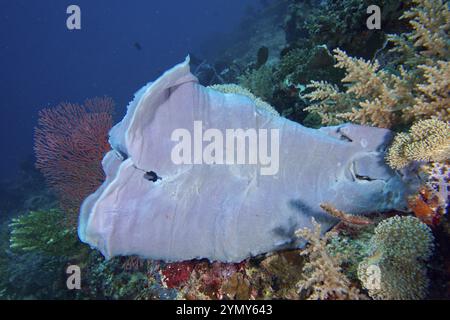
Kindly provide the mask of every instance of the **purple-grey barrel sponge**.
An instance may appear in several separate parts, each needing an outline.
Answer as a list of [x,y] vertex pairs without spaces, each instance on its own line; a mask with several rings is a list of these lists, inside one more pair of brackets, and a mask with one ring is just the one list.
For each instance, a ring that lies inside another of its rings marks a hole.
[[[324,232],[337,222],[321,210],[320,203],[331,203],[337,208],[353,214],[405,208],[405,185],[399,175],[384,164],[384,152],[393,135],[388,130],[349,124],[318,129],[311,129],[258,107],[254,100],[245,95],[224,93],[200,85],[190,71],[187,59],[138,92],[128,108],[125,118],[110,131],[110,142],[113,150],[105,156],[103,163],[107,178],[103,185],[83,203],[80,214],[79,235],[81,240],[100,250],[105,256],[132,255],[168,261],[177,261],[203,258],[227,262],[238,262],[249,257],[280,249],[299,247],[305,244],[295,237],[295,230],[311,226],[311,216],[321,223]],[[245,162],[239,161],[239,154],[243,149]],[[186,147],[180,152],[180,144]]]

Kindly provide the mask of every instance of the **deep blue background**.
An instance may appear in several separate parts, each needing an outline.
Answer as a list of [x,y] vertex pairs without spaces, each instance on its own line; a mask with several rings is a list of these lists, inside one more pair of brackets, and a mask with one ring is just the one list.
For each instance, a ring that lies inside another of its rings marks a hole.
[[[90,97],[108,95],[116,101],[118,116],[122,115],[128,102],[139,88],[172,66],[182,61],[188,53],[202,54],[201,43],[217,34],[225,34],[237,28],[249,4],[257,6],[260,1],[254,0],[73,0],[0,0],[0,151],[0,179],[13,176],[17,172],[18,164],[28,155],[33,153],[33,131],[36,124],[38,110],[45,107],[54,106],[62,101],[81,102]],[[71,4],[80,5],[82,13],[82,31],[69,31],[66,27],[66,9]],[[135,49],[135,42],[141,43],[142,50]],[[221,36],[216,40],[220,44]]]

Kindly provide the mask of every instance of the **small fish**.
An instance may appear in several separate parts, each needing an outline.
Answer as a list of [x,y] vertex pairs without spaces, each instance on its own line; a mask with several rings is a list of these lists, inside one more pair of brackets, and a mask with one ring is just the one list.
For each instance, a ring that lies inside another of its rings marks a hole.
[[139,42],[135,42],[134,45],[135,48],[140,51],[142,50],[142,47],[140,43]]
[[158,180],[162,180],[162,178],[158,176],[155,172],[151,171],[150,172],[146,172],[144,176],[145,179],[153,182],[157,182]]

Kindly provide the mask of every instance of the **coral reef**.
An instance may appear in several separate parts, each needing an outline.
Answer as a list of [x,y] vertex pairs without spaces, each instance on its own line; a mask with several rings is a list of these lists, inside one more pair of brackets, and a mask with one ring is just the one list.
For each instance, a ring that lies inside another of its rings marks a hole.
[[301,271],[305,263],[305,257],[301,255],[299,250],[292,250],[294,251],[279,252],[266,258],[261,262],[259,267],[254,267],[253,272],[247,271],[250,276],[250,280],[254,288],[259,288],[260,292],[258,296],[262,298],[295,299],[300,299],[297,286],[298,282],[302,280],[303,275]]
[[79,242],[76,232],[73,228],[67,228],[65,221],[65,216],[60,210],[50,209],[51,210],[34,211],[12,219],[9,223],[5,223],[0,231],[2,247],[0,253],[1,268],[0,286],[3,290],[3,297],[9,299],[75,299],[75,294],[67,289],[65,268],[76,261],[82,261],[88,254],[88,248]]
[[322,124],[328,124],[332,121],[340,120],[340,122],[349,120],[361,124],[367,124],[390,129],[398,118],[394,109],[399,108],[400,102],[408,105],[414,100],[406,86],[410,84],[399,77],[380,69],[380,65],[377,61],[373,62],[368,62],[363,59],[351,58],[343,51],[339,49],[335,49],[336,67],[346,69],[347,73],[341,82],[350,83],[345,92],[341,92],[338,87],[325,82],[313,82],[307,87],[315,90],[312,92],[302,95],[302,98],[317,102],[305,110],[325,115],[322,119]]
[[238,264],[216,263],[210,263],[206,261],[193,261],[169,264],[162,266],[160,272],[163,276],[163,283],[170,288],[176,288],[179,293],[178,297],[184,299],[227,299],[300,299],[296,285],[302,276],[301,269],[304,263],[303,257],[299,255],[299,250],[295,250],[276,253],[264,258],[247,260]]
[[191,277],[191,275],[197,263],[193,262],[185,261],[187,262],[172,263],[167,265],[161,272],[163,276],[163,281],[168,288],[175,288],[180,287],[186,283]]
[[313,231],[307,228],[299,230],[295,233],[298,237],[306,239],[309,245],[301,254],[309,256],[309,260],[303,268],[303,274],[307,278],[299,282],[300,291],[307,290],[312,291],[308,299],[318,300],[345,300],[349,299],[354,300],[364,299],[365,297],[350,281],[343,273],[341,267],[341,259],[338,255],[334,256],[329,255],[326,248],[327,243],[335,234],[330,232],[321,237],[321,226],[313,220]]
[[[392,33],[404,29],[404,24],[398,19],[407,7],[410,1],[386,0],[332,0],[327,2],[322,6],[316,6],[315,10],[308,14],[304,23],[307,31],[312,41],[316,43],[325,44],[330,48],[335,48],[339,47],[348,52],[352,55],[356,55],[368,58],[373,56],[377,49],[383,45],[387,33]],[[367,8],[371,5],[378,5],[381,9],[383,26],[381,30],[368,30],[366,27],[367,13]],[[296,6],[303,7],[302,2]]]
[[182,262],[163,264],[159,266],[159,272],[163,286],[170,289],[176,289],[178,293],[178,298],[191,300],[206,299],[249,299],[251,293],[249,280],[245,272],[245,268],[246,262],[238,264],[219,263],[219,262],[210,263],[203,260],[195,260]]
[[448,161],[443,163],[432,163],[428,165],[423,168],[427,175],[427,185],[433,196],[437,197],[437,202],[441,209],[442,214],[449,212],[447,210],[450,200],[450,165]]
[[409,112],[413,113],[415,118],[432,116],[433,118],[442,119],[448,121],[450,120],[450,113],[449,109],[450,101],[450,97],[449,93],[450,87],[450,61],[437,61],[435,65],[432,66],[422,65],[418,67],[423,71],[423,75],[426,80],[423,84],[418,84],[417,87],[420,93],[416,99],[412,108]]
[[333,68],[334,60],[332,55],[326,46],[320,45],[318,46],[300,48],[296,48],[289,51],[282,57],[278,65],[277,64],[276,75],[278,81],[282,83],[282,86],[297,85],[306,85],[311,81],[317,79],[322,79],[328,81],[337,81],[341,78],[342,74],[339,70]]
[[369,241],[373,234],[374,226],[372,225],[357,229],[356,233],[354,229],[343,229],[338,225],[332,231],[336,233],[329,240],[326,246],[327,253],[332,257],[336,257],[340,260],[341,272],[353,283],[359,285],[359,280],[357,274],[359,264],[367,257],[369,248]]
[[264,65],[258,69],[248,70],[245,73],[238,77],[239,84],[243,87],[248,89],[254,94],[262,99],[266,101],[271,101],[273,97],[274,92],[275,82],[273,68],[269,65]]
[[419,190],[417,195],[410,197],[408,204],[409,207],[420,220],[428,225],[433,226],[439,225],[444,215],[448,213],[448,208],[450,201],[450,189],[449,185],[450,177],[450,170],[448,161],[440,163],[436,162],[432,162],[421,167],[422,172],[425,174],[425,181]]
[[70,229],[66,228],[61,224],[64,219],[64,214],[59,210],[52,210],[46,211],[33,211],[27,214],[12,219],[12,222],[8,225],[11,229],[10,244],[10,249],[26,252],[40,252],[49,255],[60,256],[67,255],[71,256],[79,254],[82,246],[78,240],[76,233],[76,229]]
[[279,64],[276,65],[275,69],[276,87],[272,104],[276,105],[281,110],[284,116],[302,123],[308,113],[303,110],[306,105],[304,99],[299,99],[299,94],[304,92],[309,82],[317,79],[321,79],[332,82],[337,82],[342,78],[343,74],[339,69],[334,68],[334,58],[326,46],[309,44],[302,47],[287,48],[281,57]]
[[[85,262],[83,271],[85,275],[85,283],[78,295],[78,299],[89,299],[142,300],[162,300],[175,299],[177,295],[176,289],[169,289],[164,287],[161,279],[159,262],[141,260],[139,269],[131,270],[124,268],[124,258],[115,258],[110,260],[106,260],[97,253],[93,251]],[[133,259],[138,259],[134,256]]]
[[450,123],[438,120],[429,119],[419,121],[413,125],[408,133],[401,133],[397,134],[386,156],[387,163],[394,169],[399,169],[403,168],[413,161],[424,162],[441,162],[450,159]]
[[91,193],[103,182],[104,174],[101,165],[102,158],[109,149],[108,138],[108,132],[112,126],[112,116],[114,104],[111,98],[95,98],[86,100],[84,105],[79,105],[67,103],[63,103],[52,109],[44,109],[40,111],[38,126],[35,132],[35,149],[37,161],[36,165],[41,171],[50,185],[56,192],[60,199],[62,208],[67,215],[69,223],[75,224],[81,203],[85,197]]
[[422,299],[426,297],[429,281],[427,274],[426,261],[431,257],[434,246],[434,238],[430,229],[417,218],[409,216],[404,217],[396,216],[381,222],[375,229],[375,233],[370,242],[369,256],[360,263],[358,270],[358,276],[371,297],[375,299]]
[[[324,114],[334,113],[333,117],[327,116],[323,123],[327,123],[329,118],[348,120],[358,123],[390,128],[409,124],[411,121],[432,118],[448,121],[450,117],[448,113],[450,81],[448,54],[450,41],[448,35],[448,31],[450,27],[450,13],[447,5],[442,0],[413,0],[414,6],[405,13],[401,18],[409,20],[413,30],[409,33],[389,37],[389,41],[394,45],[392,51],[400,54],[390,68],[382,69],[378,60],[368,61],[348,56],[345,52],[339,49],[335,49],[336,67],[346,69],[346,75],[342,80],[347,86],[345,92],[338,91],[336,87],[331,87],[326,83],[313,83],[311,87],[315,91],[302,95],[303,98],[320,102],[308,110],[316,112],[321,110]],[[339,103],[342,99],[341,94],[349,95],[347,101],[355,101],[347,105],[347,112]],[[329,108],[323,108],[323,104],[328,104]],[[334,103],[334,97],[340,98]]]
[[[231,35],[214,62],[192,58],[193,73],[204,84],[219,92],[245,95],[253,101],[256,107],[312,127],[341,124],[347,121],[399,131],[385,158],[393,170],[419,166],[423,183],[417,194],[408,199],[408,207],[416,217],[399,215],[398,211],[356,216],[335,207],[333,203],[317,202],[316,210],[342,221],[330,231],[323,235],[323,225],[313,222],[313,229],[298,230],[296,234],[309,243],[305,250],[287,250],[250,258],[238,263],[223,263],[198,260],[169,263],[132,256],[106,260],[97,252],[78,242],[74,227],[81,201],[98,188],[105,178],[101,166],[101,159],[110,148],[106,137],[112,124],[113,101],[107,98],[87,100],[84,105],[64,104],[41,112],[35,138],[38,166],[52,190],[45,188],[42,175],[25,163],[21,168],[20,183],[2,182],[0,189],[0,299],[327,299],[367,299],[364,288],[372,299],[413,299],[450,297],[449,205],[450,101],[450,51],[449,42],[450,16],[447,0],[368,0],[286,1],[272,1],[260,11],[250,10],[239,31]],[[65,267],[70,264],[80,265],[83,273],[82,291],[67,291]],[[382,7],[382,30],[366,30],[366,9],[371,3]],[[58,210],[52,189],[61,201]],[[429,262],[435,241],[436,255]],[[307,160],[304,153],[298,159]]]

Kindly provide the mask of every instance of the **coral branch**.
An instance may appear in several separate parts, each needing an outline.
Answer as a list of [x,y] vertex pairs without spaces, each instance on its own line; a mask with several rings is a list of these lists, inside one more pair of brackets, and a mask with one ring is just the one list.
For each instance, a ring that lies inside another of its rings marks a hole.
[[325,203],[326,204],[321,204],[320,206],[324,211],[333,216],[339,219],[344,223],[351,226],[364,226],[368,225],[373,224],[373,221],[365,217],[348,214],[332,206],[331,204]]
[[330,232],[321,238],[321,226],[313,218],[313,231],[307,228],[297,231],[295,235],[308,241],[309,245],[301,254],[309,256],[310,261],[305,264],[303,270],[308,278],[299,282],[300,290],[313,290],[309,299],[316,300],[357,300],[367,298],[361,293],[358,288],[354,287],[346,276],[341,272],[340,257],[334,257],[329,255],[326,249],[326,245],[328,241],[335,234]]

